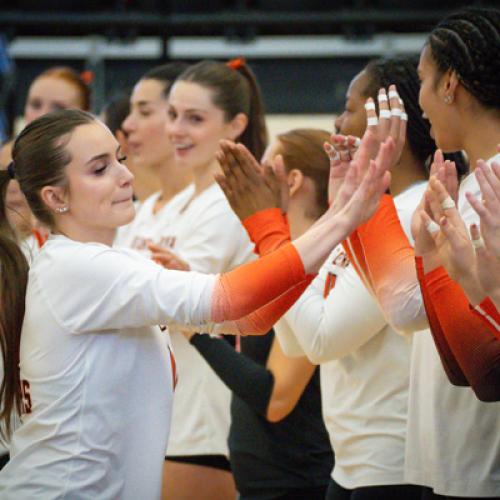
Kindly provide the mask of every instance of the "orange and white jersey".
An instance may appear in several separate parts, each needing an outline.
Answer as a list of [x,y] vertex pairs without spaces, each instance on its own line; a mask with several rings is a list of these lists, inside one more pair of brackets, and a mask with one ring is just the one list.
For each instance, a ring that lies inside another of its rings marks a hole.
[[21,338],[20,369],[22,381],[24,412],[21,425],[16,429],[11,442],[11,460],[0,473],[0,499],[38,498],[85,498],[156,499],[160,497],[164,453],[168,438],[173,398],[173,386],[171,360],[165,338],[168,334],[154,324],[185,323],[200,327],[211,317],[211,299],[216,279],[213,275],[168,271],[130,250],[111,248],[101,244],[75,242],[63,236],[54,236],[49,239],[31,265],[26,300],[26,311]]
[[[497,497],[500,491],[500,407],[500,402],[481,402],[469,387],[459,387],[451,384],[444,370],[429,329],[414,334],[411,367],[411,389],[410,393],[406,461],[406,478],[408,482],[432,487],[436,494],[448,496],[483,497]],[[460,184],[457,207],[466,225],[479,222],[479,218],[464,194],[470,192],[479,198],[481,194],[475,175],[471,173]],[[500,153],[487,162],[500,161]]]
[[[332,474],[333,479],[342,486],[349,489],[372,485],[400,484],[404,482],[404,459],[409,370],[410,342],[389,327],[377,303],[346,258],[340,245],[332,253],[320,270],[317,277],[274,329],[287,356],[307,355],[312,362],[320,364],[323,415],[335,454],[335,465]],[[329,283],[328,291],[324,286]]]

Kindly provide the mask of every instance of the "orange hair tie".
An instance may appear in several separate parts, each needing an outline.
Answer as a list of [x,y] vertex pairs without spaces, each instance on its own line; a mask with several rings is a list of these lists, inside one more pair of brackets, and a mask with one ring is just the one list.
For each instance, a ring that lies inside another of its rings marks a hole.
[[245,58],[241,57],[242,58],[236,58],[229,61],[226,64],[228,67],[234,70],[237,70],[246,64],[246,62]]
[[86,85],[90,85],[92,82],[94,78],[94,74],[93,72],[89,70],[85,70],[80,73],[80,76],[83,81]]

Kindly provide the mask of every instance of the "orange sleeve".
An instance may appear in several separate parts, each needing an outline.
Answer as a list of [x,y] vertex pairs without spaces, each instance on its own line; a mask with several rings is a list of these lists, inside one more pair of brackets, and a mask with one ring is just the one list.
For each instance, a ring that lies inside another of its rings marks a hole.
[[416,273],[414,250],[403,229],[392,197],[384,194],[378,210],[368,222],[359,227],[357,231],[363,252],[369,281],[387,320],[396,330],[410,333],[428,327],[420,289]]
[[372,290],[372,285],[369,279],[368,269],[362,245],[357,230],[355,230],[349,237],[349,238],[341,243],[351,264],[354,268],[368,290]]
[[471,310],[483,320],[485,321],[488,326],[498,339],[500,339],[500,313],[491,299],[488,297],[475,307],[471,306]]
[[266,334],[274,325],[288,310],[298,299],[310,284],[315,276],[307,275],[306,279],[301,283],[292,288],[273,301],[246,316],[235,321],[239,331],[242,334]]
[[426,287],[424,267],[422,257],[416,257],[415,259],[417,274],[421,288],[424,303],[429,322],[431,333],[445,371],[450,381],[453,385],[464,386],[468,386],[469,384],[445,338],[442,328],[434,309],[434,305],[430,298]]
[[293,244],[289,243],[279,249],[257,260],[238,267],[226,273],[221,274],[216,282],[212,298],[212,311],[211,318],[213,322],[218,323],[228,320],[238,320],[273,301],[292,288],[306,280],[306,275],[302,261]]
[[422,278],[425,291],[441,328],[441,332],[432,332],[442,335],[476,395],[481,401],[500,401],[500,342],[492,333],[481,318],[477,317],[469,308],[469,303],[465,294],[459,285],[449,277],[444,268],[440,267],[426,274]]
[[262,256],[274,250],[291,241],[289,226],[286,217],[279,208],[272,208],[260,211],[246,218],[242,223],[248,233],[250,238],[255,245],[255,253]]

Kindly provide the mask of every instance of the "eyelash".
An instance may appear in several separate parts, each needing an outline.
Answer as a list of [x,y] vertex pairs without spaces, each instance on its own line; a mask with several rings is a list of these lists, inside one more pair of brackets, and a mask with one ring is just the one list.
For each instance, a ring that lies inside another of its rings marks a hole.
[[[99,168],[97,168],[94,172],[95,175],[102,175],[108,167],[110,165],[106,164]],[[126,161],[127,160],[127,156],[123,155],[117,159],[119,163],[122,163]]]

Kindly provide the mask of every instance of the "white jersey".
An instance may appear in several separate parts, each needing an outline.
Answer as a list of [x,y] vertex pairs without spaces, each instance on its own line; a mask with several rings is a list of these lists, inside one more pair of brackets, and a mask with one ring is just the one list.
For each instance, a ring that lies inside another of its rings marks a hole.
[[99,243],[79,243],[62,236],[52,236],[35,258],[30,269],[20,351],[20,370],[22,382],[24,411],[21,425],[14,433],[11,444],[11,460],[0,473],[0,499],[131,499],[156,500],[160,498],[164,452],[168,437],[173,395],[173,381],[167,334],[154,324],[190,324],[199,329],[210,318],[215,276],[166,270],[131,250],[118,250]]
[[[439,495],[467,497],[500,497],[500,402],[486,403],[479,401],[470,387],[458,387],[451,384],[446,375],[429,330],[414,334],[412,358],[406,460],[406,478],[409,482],[430,487]],[[475,176],[472,172],[460,185],[458,208],[467,226],[478,221],[478,217],[465,197],[467,190],[478,197],[482,196]],[[490,160],[500,162],[500,154]]]
[[[293,340],[289,338],[290,332],[313,363],[321,363],[320,369],[323,415],[335,455],[335,463],[331,476],[341,486],[350,489],[374,485],[404,484],[404,458],[410,351],[409,341],[394,332],[387,324],[375,300],[367,290],[351,265],[345,266],[346,258],[341,247],[337,247],[322,267],[318,276],[276,327],[278,337],[287,354],[301,355],[300,351],[292,348]],[[326,299],[322,298],[327,274],[336,278],[335,285]],[[290,327],[286,332],[282,327],[284,322]]]
[[[363,283],[339,245],[331,254],[320,270],[318,276],[278,324],[277,334],[286,354],[294,355],[306,354],[313,363],[321,363],[320,373],[321,379],[323,414],[335,454],[335,465],[331,476],[341,486],[350,489],[373,485],[404,484],[404,468],[411,341],[399,335],[389,326],[376,301]],[[425,183],[416,183],[394,199],[406,233],[410,237],[411,206],[421,197],[425,187]],[[335,285],[326,298],[323,298],[325,283],[335,278]]]
[[[231,209],[221,189],[215,183],[193,199],[194,187],[190,186],[170,200],[160,212],[153,214],[153,208],[158,196],[154,195],[144,202],[126,238],[118,238],[118,244],[128,243],[133,248],[149,255],[146,245],[148,239],[167,248],[189,264],[192,270],[207,273],[217,273],[227,271],[251,259],[253,247],[242,225]],[[167,451],[168,455],[179,456],[206,454],[228,455],[227,440],[230,422],[230,392],[204,359],[180,332],[171,331],[171,338],[176,359],[178,372],[178,384],[175,391],[171,433]]]

